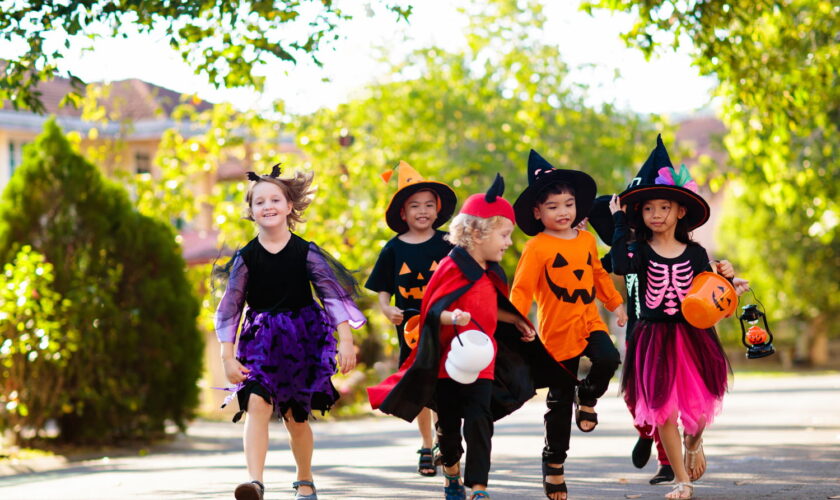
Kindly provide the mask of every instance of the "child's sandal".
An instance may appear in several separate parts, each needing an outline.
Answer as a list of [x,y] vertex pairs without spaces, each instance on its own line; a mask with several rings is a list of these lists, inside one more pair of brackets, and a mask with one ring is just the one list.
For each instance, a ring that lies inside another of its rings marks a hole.
[[436,465],[434,464],[433,451],[431,448],[422,448],[416,452],[420,454],[418,466],[418,471],[420,475],[430,477],[435,476],[437,472]]
[[[676,483],[669,495],[675,493],[680,496],[666,496],[666,498],[672,499],[689,500],[694,498],[694,485],[689,482],[680,482]],[[689,496],[683,496],[687,490]]]
[[[317,500],[317,494],[315,486],[313,482],[308,480],[301,480],[293,482],[293,487],[296,491],[295,500]],[[297,492],[300,486],[307,486],[313,489],[313,493],[306,495],[302,495]]]
[[[686,442],[684,445],[685,449],[684,458],[684,464],[691,480],[696,481],[704,475],[705,471],[706,457],[703,448],[703,441],[701,437],[693,450],[689,449]],[[701,456],[705,467],[696,477],[693,472],[698,466],[700,459]]]
[[490,498],[489,494],[486,491],[482,490],[474,490],[473,492],[470,500],[487,499],[489,500]]
[[[581,431],[586,433],[594,431],[598,423],[597,413],[593,412],[584,411],[580,409],[581,403],[577,396],[575,396],[574,403],[574,408],[575,422],[577,426]],[[580,424],[584,421],[594,422],[592,423],[596,424],[586,431]]]
[[556,467],[551,466],[547,463],[542,463],[543,482],[544,492],[548,498],[552,498],[551,495],[555,493],[568,493],[567,486],[564,478],[564,483],[556,484],[550,483],[545,480],[549,476],[559,476],[564,475],[564,466]]
[[466,500],[466,491],[464,486],[461,482],[460,470],[459,473],[455,475],[451,475],[444,473],[445,479],[448,481],[444,488],[445,500]]

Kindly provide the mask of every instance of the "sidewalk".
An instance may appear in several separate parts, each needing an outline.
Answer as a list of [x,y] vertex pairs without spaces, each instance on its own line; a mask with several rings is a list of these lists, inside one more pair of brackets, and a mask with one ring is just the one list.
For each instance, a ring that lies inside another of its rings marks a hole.
[[[781,499],[822,499],[840,496],[840,374],[760,378],[736,375],[734,387],[724,402],[724,412],[704,436],[709,471],[697,485],[696,498],[711,499],[776,498]],[[241,443],[242,424],[199,421],[190,427],[187,435],[166,446],[152,449],[149,455],[28,465],[33,472],[9,475],[9,465],[0,470],[0,499],[231,499],[233,486],[246,478]],[[414,426],[389,417],[374,417],[351,421],[313,424],[317,442],[313,465],[320,499],[442,499],[441,477],[425,478],[416,474],[418,440]],[[628,457],[636,439],[627,410],[613,387],[598,405],[601,423],[594,434],[573,431],[570,455],[566,468],[571,499],[662,498],[670,487],[649,485],[647,481],[657,468],[653,459],[644,470],[634,469]],[[493,499],[543,499],[539,472],[542,443],[543,402],[536,399],[511,416],[496,423],[490,490]],[[273,424],[265,478],[268,500],[291,499],[294,465],[282,424]]]

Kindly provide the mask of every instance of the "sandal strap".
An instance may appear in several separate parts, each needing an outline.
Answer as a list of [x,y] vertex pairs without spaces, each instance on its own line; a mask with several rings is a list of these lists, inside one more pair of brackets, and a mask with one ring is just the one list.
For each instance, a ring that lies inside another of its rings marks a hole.
[[543,461],[542,466],[543,476],[552,476],[563,475],[565,474],[564,469],[564,465],[557,467],[552,466]]
[[256,484],[263,492],[265,491],[265,487],[263,483],[257,480],[252,480],[251,483]]
[[690,496],[686,498],[694,498],[694,485],[690,482],[679,482],[675,483],[674,487],[671,492],[677,492],[682,494],[687,488]]
[[704,439],[700,438],[697,443],[694,449],[690,449],[687,445],[687,443],[684,443],[685,449],[686,452],[691,455],[695,455],[700,452],[701,449],[703,444],[703,440]]
[[471,500],[477,500],[475,499],[485,498],[489,499],[490,497],[488,493],[486,491],[482,490],[474,490],[471,497]]
[[311,487],[315,492],[315,486],[313,481],[309,480],[301,480],[293,482],[293,487],[296,491],[301,486],[306,486]]

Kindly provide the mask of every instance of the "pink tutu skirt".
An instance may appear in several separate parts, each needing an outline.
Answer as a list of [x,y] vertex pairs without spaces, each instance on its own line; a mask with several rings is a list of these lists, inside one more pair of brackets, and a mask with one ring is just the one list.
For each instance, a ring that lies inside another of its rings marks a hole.
[[729,363],[714,329],[699,329],[683,322],[658,322],[639,320],[635,326],[634,333],[635,342],[629,347],[624,366],[622,386],[628,405],[635,409],[635,425],[660,426],[672,416],[677,416],[688,434],[694,434],[710,424],[721,409],[722,400],[728,384]]

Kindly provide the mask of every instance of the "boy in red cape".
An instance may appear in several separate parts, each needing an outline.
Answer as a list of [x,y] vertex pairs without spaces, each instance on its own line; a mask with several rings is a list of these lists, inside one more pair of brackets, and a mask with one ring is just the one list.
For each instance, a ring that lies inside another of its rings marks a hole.
[[[421,305],[420,336],[418,345],[396,374],[368,390],[372,407],[411,422],[425,406],[438,410],[439,420],[437,428],[444,473],[446,499],[466,499],[464,484],[473,488],[472,499],[489,498],[485,489],[489,472],[493,422],[517,409],[535,394],[535,388],[546,386],[549,380],[568,376],[544,349],[529,321],[509,302],[507,280],[498,262],[509,245],[515,218],[512,207],[503,197],[504,180],[498,174],[488,193],[470,196],[450,226],[450,235],[456,246],[440,264],[429,283]],[[494,358],[473,383],[460,383],[449,376],[445,366],[451,343],[456,334],[473,329],[479,329],[492,340],[495,351]],[[460,481],[461,435],[462,418],[467,449],[464,482]]]

